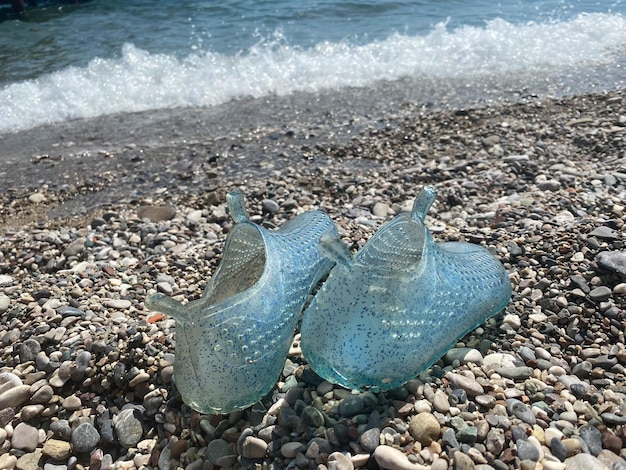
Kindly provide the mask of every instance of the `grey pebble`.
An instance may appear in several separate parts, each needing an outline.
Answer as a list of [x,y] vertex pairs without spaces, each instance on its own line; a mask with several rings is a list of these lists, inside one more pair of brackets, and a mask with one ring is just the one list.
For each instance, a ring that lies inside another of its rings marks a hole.
[[620,236],[618,232],[611,228],[606,226],[598,226],[588,234],[591,236],[611,240],[617,240]]
[[593,300],[600,302],[604,302],[610,298],[612,293],[611,289],[605,286],[600,286],[595,288],[589,292],[589,297]]
[[496,370],[496,372],[503,377],[513,380],[523,380],[531,377],[533,373],[533,369],[531,367],[523,366],[521,367],[503,367]]
[[553,437],[550,443],[550,449],[553,455],[563,462],[566,459],[568,454],[568,450],[566,446],[561,442],[561,440],[556,437]]
[[585,424],[579,428],[579,434],[582,439],[586,444],[590,453],[596,457],[602,450],[602,438],[601,433],[596,427],[589,424]]
[[322,426],[324,423],[324,417],[321,411],[316,408],[312,406],[306,406],[303,410],[301,415],[301,419],[306,426],[314,427],[316,428]]
[[528,424],[532,425],[536,424],[536,418],[533,413],[531,409],[527,405],[516,399],[506,399],[507,409],[510,414],[515,416],[524,422]]
[[472,379],[460,374],[451,373],[446,375],[446,376],[450,381],[455,388],[461,388],[465,390],[468,395],[472,397],[484,394],[484,389],[479,383]]
[[597,254],[595,258],[598,265],[603,268],[610,271],[616,272],[623,276],[626,276],[626,251],[605,251]]
[[607,424],[618,425],[622,425],[626,424],[626,417],[611,413],[606,412],[601,414],[602,421]]
[[207,459],[212,463],[216,465],[216,461],[225,456],[228,455],[228,444],[225,440],[221,439],[214,439],[208,443],[205,454]]
[[67,419],[58,419],[60,420],[53,421],[50,425],[50,430],[58,437],[63,440],[69,441],[72,434],[72,430],[69,423]]
[[32,338],[30,338],[23,342],[20,348],[19,356],[22,363],[34,361],[37,355],[41,351],[41,347],[40,342]]
[[264,213],[274,214],[278,212],[280,208],[280,205],[275,201],[271,199],[264,199],[261,204],[262,204],[262,209]]
[[71,441],[74,450],[80,453],[89,452],[93,450],[98,444],[100,440],[100,435],[95,427],[90,423],[86,422],[79,425],[72,433]]
[[539,461],[540,454],[538,449],[530,441],[520,439],[516,441],[517,453],[520,460],[531,460],[535,462]]
[[121,445],[128,448],[136,445],[141,439],[143,435],[143,425],[140,413],[137,409],[131,408],[127,408],[120,411],[115,420],[114,427],[117,437]]
[[451,448],[457,449],[461,447],[456,437],[454,429],[450,428],[448,428],[443,432],[442,437],[443,444]]
[[380,428],[376,427],[367,430],[360,435],[359,442],[365,451],[372,453],[380,443],[380,435],[381,433]]
[[359,395],[349,395],[343,399],[340,403],[339,408],[339,412],[342,417],[351,417],[356,415],[362,412],[365,408],[365,404],[362,397]]

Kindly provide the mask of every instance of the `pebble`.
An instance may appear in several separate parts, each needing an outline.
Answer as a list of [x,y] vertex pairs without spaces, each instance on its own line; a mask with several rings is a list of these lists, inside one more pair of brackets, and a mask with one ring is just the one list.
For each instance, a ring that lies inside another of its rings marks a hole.
[[106,307],[114,309],[123,310],[130,308],[132,304],[130,300],[122,299],[111,299],[105,301],[104,304]]
[[143,425],[138,411],[132,408],[122,409],[114,421],[114,429],[121,445],[127,448],[133,447],[143,438]]
[[71,455],[71,444],[67,441],[56,439],[48,439],[44,444],[42,450],[43,454],[49,457],[54,460],[63,460],[67,458]]
[[39,429],[25,423],[20,423],[14,428],[11,440],[11,446],[16,449],[22,450],[28,452],[33,452],[39,443]]
[[596,427],[589,424],[585,424],[579,428],[579,433],[581,437],[586,444],[590,452],[593,456],[597,456],[602,450],[602,436],[600,431]]
[[568,458],[564,461],[566,470],[610,470],[600,460],[593,456],[588,454],[579,454]]
[[411,463],[405,454],[399,450],[389,446],[382,445],[377,447],[374,453],[374,457],[379,467],[384,470],[427,470],[426,466]]
[[409,432],[414,439],[425,446],[429,446],[432,441],[440,439],[441,427],[438,420],[433,414],[427,413],[421,413],[412,418],[409,424]]
[[266,442],[261,439],[251,436],[247,436],[243,443],[243,451],[242,453],[243,457],[250,459],[263,459],[266,455],[268,446]]
[[340,402],[339,408],[339,412],[342,417],[351,417],[356,415],[362,412],[365,408],[365,404],[362,397],[359,395],[349,395]]
[[478,382],[463,375],[451,373],[446,376],[450,381],[455,388],[461,388],[466,391],[467,395],[473,397],[484,394],[484,389]]
[[358,441],[365,451],[372,453],[380,443],[380,435],[381,433],[379,427],[375,427],[367,430],[362,433]]
[[286,458],[295,458],[298,453],[306,451],[306,445],[300,442],[289,442],[281,446],[280,451],[282,455]]
[[0,409],[9,408],[14,408],[18,407],[27,401],[30,397],[30,386],[26,385],[19,385],[4,391],[0,395]]
[[100,440],[100,435],[95,427],[90,423],[86,422],[81,424],[72,432],[71,441],[73,449],[77,452],[82,453],[91,452],[98,444]]
[[520,439],[516,441],[517,453],[520,460],[531,460],[535,462],[538,461],[540,456],[539,451],[534,445],[527,440]]
[[9,308],[11,300],[10,299],[7,295],[1,294],[0,295],[0,314],[6,312]]
[[340,452],[334,452],[328,456],[327,466],[329,470],[354,470],[354,465],[350,457]]
[[139,208],[137,212],[138,217],[142,219],[147,219],[153,222],[158,222],[170,220],[174,218],[177,212],[175,207],[165,205],[161,206],[147,205]]

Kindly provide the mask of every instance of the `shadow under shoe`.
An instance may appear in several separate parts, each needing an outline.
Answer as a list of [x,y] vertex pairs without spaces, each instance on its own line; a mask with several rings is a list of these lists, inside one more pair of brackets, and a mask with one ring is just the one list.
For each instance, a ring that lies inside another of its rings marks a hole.
[[295,326],[308,295],[333,266],[333,262],[321,256],[316,245],[321,235],[329,231],[339,236],[330,218],[320,211],[311,211],[297,216],[283,225],[279,230],[272,232],[249,221],[244,206],[244,198],[240,192],[230,192],[226,198],[235,223],[227,237],[221,263],[207,285],[201,298],[184,305],[159,293],[147,297],[145,304],[148,308],[171,315],[176,321],[176,348],[174,370],[176,383],[185,403],[201,413],[224,414],[253,405],[271,390],[280,374],[293,337]]
[[346,246],[333,234],[325,234],[320,240],[319,250],[337,263],[305,312],[301,327],[301,345],[303,353],[312,369],[324,379],[351,389],[389,390],[400,386],[430,366],[453,346],[457,340],[505,307],[511,297],[511,286],[508,276],[501,263],[487,250],[479,246],[461,242],[435,243],[424,223],[425,216],[437,196],[433,187],[425,187],[416,199],[411,213],[400,214],[380,229],[353,258]]

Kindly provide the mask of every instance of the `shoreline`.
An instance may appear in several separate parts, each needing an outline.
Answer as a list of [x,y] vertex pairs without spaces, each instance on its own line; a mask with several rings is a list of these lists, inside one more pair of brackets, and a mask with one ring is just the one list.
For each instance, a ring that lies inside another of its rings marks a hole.
[[[228,128],[198,115],[183,119],[164,136],[152,129],[139,138],[127,124],[128,136],[107,147],[104,135],[52,136],[26,160],[6,148],[0,158],[8,163],[0,177],[0,301],[3,383],[0,387],[0,469],[33,462],[48,468],[171,468],[171,461],[185,469],[242,468],[302,468],[523,469],[625,468],[626,458],[626,273],[624,254],[626,181],[626,98],[622,91],[479,108],[423,112],[417,105],[398,115],[327,115],[325,119]],[[327,211],[354,252],[385,222],[409,206],[423,184],[436,185],[439,195],[427,219],[436,241],[459,240],[482,244],[498,256],[509,273],[515,292],[506,310],[468,334],[442,360],[400,389],[386,393],[362,393],[344,402],[350,392],[317,379],[295,346],[275,388],[259,405],[225,416],[202,416],[181,405],[172,382],[175,322],[144,309],[144,296],[157,290],[180,300],[197,298],[218,263],[230,222],[225,210],[225,191],[236,186],[245,191],[251,220],[275,228],[297,213],[316,208]],[[347,402],[358,402],[358,408],[346,409]]]

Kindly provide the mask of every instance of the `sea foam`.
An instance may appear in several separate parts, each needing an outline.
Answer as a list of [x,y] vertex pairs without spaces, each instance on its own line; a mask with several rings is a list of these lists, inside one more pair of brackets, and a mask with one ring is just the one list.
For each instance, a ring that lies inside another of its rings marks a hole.
[[617,76],[623,76],[623,68],[626,64],[626,17],[619,14],[579,14],[571,20],[542,23],[514,24],[498,19],[487,22],[483,27],[465,26],[453,29],[442,23],[435,26],[428,34],[413,36],[398,34],[363,45],[323,42],[311,48],[294,47],[279,38],[260,42],[245,52],[233,56],[204,51],[193,51],[184,57],[146,52],[129,43],[124,45],[119,58],[95,58],[85,67],[71,67],[33,79],[4,86],[0,91],[0,132],[28,129],[42,124],[115,113],[193,106],[212,106],[240,98],[368,86],[382,80],[395,80],[408,77],[419,79],[463,79],[470,85],[488,76],[492,83],[512,75],[526,75],[536,80],[547,80],[564,71],[575,75],[577,80],[599,80],[585,73],[599,66],[615,68]]

